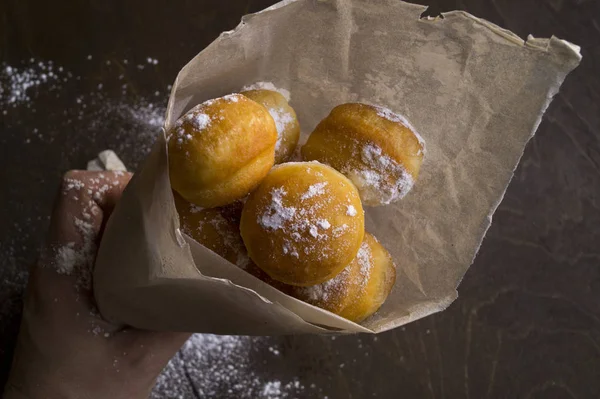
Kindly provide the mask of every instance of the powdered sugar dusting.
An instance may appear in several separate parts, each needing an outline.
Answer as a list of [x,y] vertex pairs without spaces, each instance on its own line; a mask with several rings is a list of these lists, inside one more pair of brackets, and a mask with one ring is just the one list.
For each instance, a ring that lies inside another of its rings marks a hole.
[[302,288],[303,292],[306,296],[308,301],[314,304],[323,306],[335,294],[339,294],[341,290],[345,289],[350,271],[350,265],[334,277],[334,278],[317,285]]
[[282,108],[269,108],[268,110],[274,121],[277,129],[278,137],[276,144],[276,151],[280,151],[279,150],[283,141],[283,133],[289,124],[293,123],[294,119],[293,115],[286,111]]
[[278,92],[284,96],[289,103],[291,97],[290,93],[287,89],[277,88],[272,82],[256,82],[256,83],[249,85],[243,87],[242,91],[259,90],[267,90],[274,91]]
[[197,113],[190,118],[195,128],[199,130],[203,130],[207,128],[210,124],[211,120],[209,116],[207,114],[203,113]]
[[361,148],[360,156],[363,166],[357,169],[352,169],[346,168],[345,173],[349,174],[352,180],[359,190],[361,194],[361,198],[365,203],[370,205],[383,204],[389,204],[403,198],[412,188],[414,184],[414,180],[404,167],[383,152],[379,146],[370,143],[365,145]]
[[[167,141],[169,141],[173,138],[176,138],[178,144],[182,144],[192,139],[194,134],[200,134],[208,128],[209,128],[212,122],[212,118],[205,112],[208,102],[205,102],[194,107],[179,119],[177,121],[173,130],[170,131],[167,137]],[[192,130],[188,129],[186,130],[184,126],[186,123],[192,126]]]
[[265,228],[274,230],[283,229],[285,222],[292,220],[296,213],[297,209],[294,207],[287,207],[283,205],[283,198],[287,193],[285,189],[281,188],[274,188],[271,193],[271,202],[269,206],[262,215],[259,216],[258,222]]
[[68,275],[72,274],[76,264],[82,262],[84,259],[79,251],[75,250],[75,242],[70,242],[65,245],[57,249],[56,262],[56,269],[59,274]]
[[[212,123],[216,120],[222,120],[225,116],[212,115],[212,116],[207,113],[207,108],[212,105],[217,101],[224,101],[234,103],[238,103],[243,96],[240,94],[235,93],[220,97],[222,98],[211,99],[195,106],[180,118],[176,122],[174,128],[170,130],[167,136],[167,142],[174,138],[176,139],[178,144],[182,144],[192,139],[194,134],[200,134],[211,126]],[[194,130],[186,129],[184,124],[190,124]]]
[[319,182],[309,186],[308,190],[301,196],[301,200],[304,200],[312,198],[316,196],[317,196],[325,194],[325,188],[328,184],[328,182]]
[[162,372],[150,397],[154,399],[173,398],[217,398],[260,399],[277,399],[307,397],[327,398],[314,384],[306,386],[298,379],[264,378],[255,365],[265,360],[272,364],[283,361],[280,349],[265,337],[224,336],[193,334]]
[[[331,223],[327,220],[316,217],[316,213],[325,204],[321,201],[316,201],[309,205],[301,207],[285,206],[285,198],[288,193],[282,186],[271,190],[271,201],[257,216],[257,223],[267,230],[282,230],[287,239],[283,247],[283,254],[299,258],[301,252],[308,254],[312,252],[317,242],[324,240],[328,240],[333,237],[337,238],[337,234],[328,234],[327,230],[331,229]],[[311,198],[320,194],[327,182],[312,184],[313,189],[308,189],[309,196],[301,199]],[[328,258],[332,253],[332,249],[325,247],[319,254],[324,258]]]
[[372,262],[372,255],[370,247],[365,240],[361,245],[357,254],[357,260],[359,264],[360,268],[360,273],[362,277],[362,281],[366,284],[366,282],[370,274],[373,265]]
[[412,131],[415,136],[419,142],[421,147],[421,151],[424,155],[426,152],[426,146],[424,140],[414,127],[408,120],[407,118],[399,114],[395,113],[388,109],[380,106],[374,106],[377,110],[377,114],[382,117],[393,122],[400,123]]
[[[64,69],[60,66],[54,65],[52,61],[47,62],[37,61],[31,60],[30,64],[20,67],[16,67],[4,64],[0,66],[4,79],[0,79],[0,97],[6,105],[15,107],[21,104],[31,101],[30,92],[40,86],[48,86],[53,87],[69,76],[63,76]],[[2,113],[6,114],[6,110]]]
[[353,205],[348,205],[346,215],[349,216],[353,217],[357,215],[358,213],[356,209]]

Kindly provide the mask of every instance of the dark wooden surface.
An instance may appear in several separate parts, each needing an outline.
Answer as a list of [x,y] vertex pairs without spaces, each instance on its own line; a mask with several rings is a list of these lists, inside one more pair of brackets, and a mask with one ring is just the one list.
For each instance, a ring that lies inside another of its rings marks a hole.
[[[415,398],[600,398],[600,101],[600,0],[431,0],[429,14],[461,8],[520,34],[547,37],[553,34],[582,46],[583,62],[565,81],[526,152],[477,257],[459,289],[460,298],[446,311],[400,329],[372,337],[294,337],[268,338],[282,352],[259,371],[281,379],[296,377],[305,385],[317,384],[321,396],[332,398],[400,397]],[[83,0],[79,1],[3,0],[0,4],[0,62],[14,66],[33,57],[61,65],[82,79],[70,79],[61,86],[62,97],[40,93],[27,106],[10,107],[0,118],[0,387],[6,377],[16,331],[27,265],[33,262],[45,229],[55,188],[64,170],[81,167],[98,152],[123,140],[118,127],[108,116],[105,124],[90,131],[85,119],[102,101],[90,102],[81,119],[61,116],[73,111],[73,99],[102,83],[105,99],[122,97],[122,74],[129,86],[125,99],[148,98],[158,91],[162,99],[180,67],[224,30],[233,29],[243,14],[259,10],[274,2],[257,0],[219,1]],[[120,153],[131,166],[140,161],[142,152],[133,140]],[[144,63],[147,57],[158,59],[159,65],[141,70],[132,65]],[[39,140],[29,134],[35,128],[44,133]],[[129,67],[118,61],[131,59]],[[305,397],[317,395],[306,390]]]

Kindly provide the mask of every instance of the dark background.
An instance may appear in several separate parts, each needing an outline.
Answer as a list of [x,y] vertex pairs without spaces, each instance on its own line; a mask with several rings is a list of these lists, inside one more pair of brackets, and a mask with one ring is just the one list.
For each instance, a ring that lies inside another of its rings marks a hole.
[[[460,8],[526,37],[529,33],[542,38],[553,34],[582,46],[583,63],[568,77],[528,147],[478,255],[460,287],[458,300],[446,311],[377,337],[284,337],[267,339],[283,351],[271,366],[278,377],[295,376],[305,385],[316,383],[328,398],[400,397],[417,398],[600,398],[600,91],[600,0],[431,0],[428,15]],[[275,1],[243,0],[216,1],[88,0],[54,2],[45,0],[1,0],[0,5],[0,61],[4,65],[26,65],[30,58],[63,66],[73,74],[57,88],[32,94],[31,102],[15,106],[0,102],[0,151],[0,387],[6,378],[17,328],[27,265],[33,262],[48,222],[47,218],[59,178],[68,168],[80,168],[101,149],[116,148],[130,167],[140,162],[151,140],[128,137],[131,127],[123,127],[117,117],[90,124],[106,101],[117,98],[137,104],[151,98],[163,106],[178,69],[223,31],[235,28],[243,14],[261,10]],[[74,105],[79,94],[87,95],[84,110]],[[160,61],[155,65],[147,62],[147,56]]]

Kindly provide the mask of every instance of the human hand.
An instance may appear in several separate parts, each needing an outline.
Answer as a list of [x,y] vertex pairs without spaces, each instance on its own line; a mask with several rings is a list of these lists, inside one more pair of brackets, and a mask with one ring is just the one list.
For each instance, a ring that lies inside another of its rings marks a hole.
[[106,221],[132,175],[121,172],[99,172],[71,171],[66,174],[53,212],[48,239],[38,262],[31,270],[25,301],[22,321],[10,375],[4,398],[93,399],[147,398],[153,388],[156,378],[167,363],[189,336],[190,334],[143,331],[116,325],[102,319],[95,307],[91,285],[92,270],[98,246]]

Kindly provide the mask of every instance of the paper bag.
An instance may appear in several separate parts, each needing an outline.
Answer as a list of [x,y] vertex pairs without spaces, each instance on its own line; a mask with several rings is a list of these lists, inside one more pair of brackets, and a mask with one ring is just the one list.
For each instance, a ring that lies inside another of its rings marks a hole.
[[290,297],[268,286],[181,233],[170,187],[165,137],[162,133],[142,168],[136,173],[109,222],[98,255],[94,277],[95,294],[100,311],[106,318],[139,328],[223,334],[272,335],[276,334],[342,332],[383,332],[445,309],[456,298],[458,285],[475,256],[526,145],[540,123],[543,114],[567,74],[580,63],[579,47],[556,38],[523,40],[512,33],[463,12],[450,12],[437,19],[420,19],[425,7],[394,0],[288,0],[244,18],[236,30],[224,33],[181,70],[174,85],[167,110],[165,129],[170,129],[181,115],[200,102],[236,91],[249,84],[265,80],[291,92],[291,104],[297,112],[302,129],[302,142],[334,106],[347,102],[365,102],[381,105],[406,116],[426,140],[427,152],[417,184],[405,199],[395,205],[366,209],[366,228],[390,251],[398,267],[397,279],[390,298],[376,314],[359,325]]

